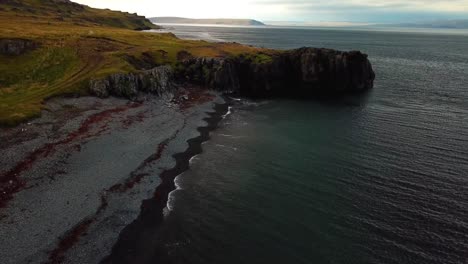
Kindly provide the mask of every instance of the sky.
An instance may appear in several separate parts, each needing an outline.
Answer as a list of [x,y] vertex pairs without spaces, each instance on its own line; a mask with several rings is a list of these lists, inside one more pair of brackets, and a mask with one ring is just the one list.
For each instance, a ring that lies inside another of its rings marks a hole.
[[379,23],[395,23],[418,22],[443,19],[468,19],[468,0],[452,0],[448,1],[434,0],[73,0],[73,1],[95,7],[126,11],[150,17],[161,16],[175,16],[193,18],[248,18],[263,21],[325,22]]

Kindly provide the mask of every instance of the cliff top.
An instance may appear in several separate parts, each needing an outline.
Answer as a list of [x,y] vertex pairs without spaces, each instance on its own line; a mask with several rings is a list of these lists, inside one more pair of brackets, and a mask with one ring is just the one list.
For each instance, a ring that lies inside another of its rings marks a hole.
[[0,8],[0,125],[13,125],[39,115],[45,99],[55,96],[67,94],[84,94],[88,92],[87,85],[91,79],[100,78],[116,73],[136,72],[146,68],[167,64],[175,65],[186,56],[203,57],[222,57],[240,54],[274,53],[272,51],[230,43],[211,43],[203,41],[191,41],[179,39],[172,34],[152,33],[142,32],[133,30],[152,26],[145,18],[132,14],[92,8],[64,0],[1,0]]

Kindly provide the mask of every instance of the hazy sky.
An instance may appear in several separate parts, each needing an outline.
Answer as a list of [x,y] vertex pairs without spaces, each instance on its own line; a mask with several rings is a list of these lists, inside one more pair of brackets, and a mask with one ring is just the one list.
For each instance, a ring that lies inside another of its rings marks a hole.
[[266,21],[270,20],[283,21],[308,21],[312,22],[327,21],[372,22],[411,22],[435,19],[456,18],[468,18],[468,0],[452,0],[448,1],[434,0],[228,0],[107,0],[74,0],[74,1],[95,7],[134,12],[147,16],[175,16],[195,18],[251,18]]

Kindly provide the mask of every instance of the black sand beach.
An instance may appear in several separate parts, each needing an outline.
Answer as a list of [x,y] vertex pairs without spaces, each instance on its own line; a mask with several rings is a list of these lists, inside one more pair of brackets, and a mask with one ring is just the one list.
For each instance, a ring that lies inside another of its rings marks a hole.
[[[8,183],[2,190],[1,201],[0,232],[5,239],[1,240],[1,258],[3,263],[95,263],[111,254],[112,245],[116,242],[122,229],[134,221],[126,230],[138,225],[142,218],[152,214],[151,219],[161,221],[168,194],[175,188],[173,179],[189,167],[189,158],[201,152],[201,143],[209,138],[209,133],[227,110],[227,106],[223,98],[213,92],[201,91],[194,87],[180,90],[177,95],[160,98],[146,97],[137,102],[112,98],[105,100],[90,97],[59,99],[51,99],[41,117],[16,128],[3,128],[0,133],[2,154],[0,158],[1,174],[8,177]],[[120,242],[115,248],[111,257],[118,255]],[[121,237],[125,240],[125,230]]]

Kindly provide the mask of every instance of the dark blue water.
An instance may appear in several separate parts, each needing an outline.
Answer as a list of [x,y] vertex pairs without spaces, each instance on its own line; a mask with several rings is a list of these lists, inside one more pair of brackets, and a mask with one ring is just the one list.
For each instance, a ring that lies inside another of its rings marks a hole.
[[178,190],[171,194],[170,209],[161,236],[172,263],[468,263],[468,36],[424,33],[408,33],[299,29],[268,29],[177,27],[173,31],[183,37],[208,38],[282,49],[309,46],[361,51],[368,53],[377,75],[375,89],[366,95],[325,102],[280,100],[255,102],[243,100],[236,105],[204,146],[204,153],[193,159],[190,170],[177,178]]

